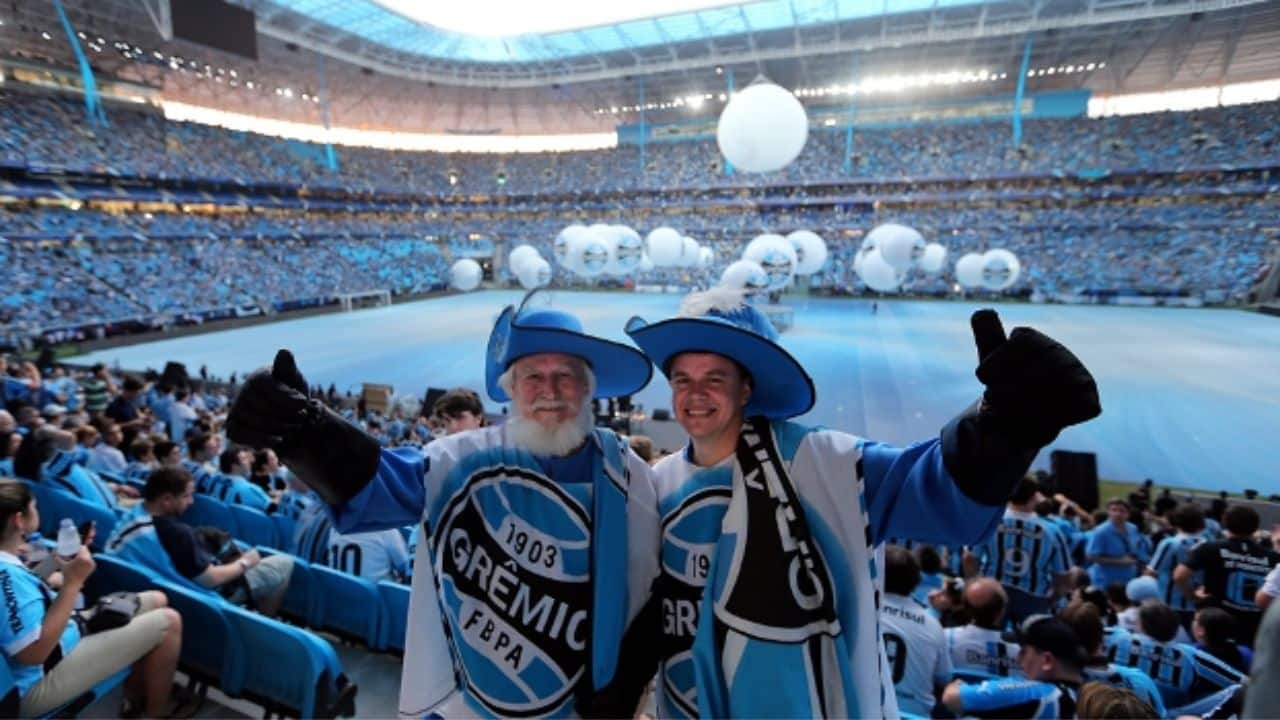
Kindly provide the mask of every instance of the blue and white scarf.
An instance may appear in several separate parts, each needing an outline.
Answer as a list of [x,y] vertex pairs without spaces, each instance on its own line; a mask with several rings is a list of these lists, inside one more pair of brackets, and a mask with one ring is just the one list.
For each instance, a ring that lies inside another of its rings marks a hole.
[[706,588],[694,650],[700,716],[707,717],[848,717],[852,677],[836,605],[835,584],[822,552],[810,531],[798,494],[779,453],[771,427],[764,418],[753,418],[743,428],[736,451],[740,475],[734,478],[733,493]]

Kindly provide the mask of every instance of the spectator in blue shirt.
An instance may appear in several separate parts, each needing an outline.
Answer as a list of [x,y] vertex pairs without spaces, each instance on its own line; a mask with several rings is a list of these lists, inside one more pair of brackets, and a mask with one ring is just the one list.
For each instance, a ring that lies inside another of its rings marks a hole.
[[1107,503],[1108,522],[1102,523],[1090,532],[1086,544],[1086,555],[1091,581],[1096,586],[1105,587],[1116,582],[1123,585],[1138,574],[1139,568],[1150,558],[1146,540],[1135,525],[1128,521],[1130,512],[1128,503],[1115,497]]
[[168,607],[164,593],[152,591],[137,593],[138,611],[126,625],[84,636],[74,609],[87,577],[94,571],[95,562],[84,545],[71,560],[56,559],[59,570],[44,579],[28,569],[19,558],[27,536],[39,527],[39,511],[29,488],[20,482],[0,481],[0,637],[3,657],[21,696],[21,716],[37,718],[69,703],[118,671],[134,665],[122,714],[137,708],[150,717],[166,717],[171,711],[170,694],[181,645],[181,617]]
[[985,718],[1074,718],[1078,691],[1083,681],[1083,670],[1089,658],[1077,634],[1067,622],[1051,616],[1043,615],[1029,617],[1020,628],[1018,663],[1026,679],[998,679],[969,686],[958,680],[948,685],[942,696],[942,703],[957,716]]
[[205,493],[227,503],[241,504],[268,513],[272,503],[271,496],[248,480],[254,452],[242,447],[234,447],[223,451],[219,457],[219,472],[209,480],[209,490]]

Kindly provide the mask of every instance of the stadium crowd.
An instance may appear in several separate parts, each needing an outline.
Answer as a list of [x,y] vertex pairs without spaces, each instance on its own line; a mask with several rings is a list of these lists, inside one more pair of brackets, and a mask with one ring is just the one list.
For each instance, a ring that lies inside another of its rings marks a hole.
[[1092,119],[1032,119],[1024,122],[1024,145],[1009,147],[1007,122],[997,121],[866,129],[855,132],[850,171],[845,170],[845,129],[815,129],[799,159],[783,170],[757,176],[725,175],[715,141],[649,143],[643,170],[636,145],[592,152],[477,155],[389,151],[358,148],[342,149],[339,171],[328,170],[322,146],[187,123],[169,122],[156,112],[127,107],[111,107],[109,131],[95,131],[83,125],[83,109],[75,98],[3,91],[0,102],[0,162],[94,170],[123,175],[220,178],[246,182],[298,183],[437,195],[520,194],[732,185],[780,185],[862,177],[887,178],[982,177],[1003,174],[1090,172],[1126,168],[1147,170],[1204,166],[1275,164],[1280,158],[1276,119],[1280,104],[1270,103],[1194,111]]
[[[1054,479],[1042,473],[1020,481],[992,538],[978,547],[936,547],[900,538],[886,546],[881,631],[902,712],[919,717],[945,712],[974,717],[1231,717],[1242,706],[1262,612],[1280,595],[1280,526],[1265,530],[1252,506],[1216,497],[1209,503],[1157,492],[1151,482],[1093,512],[1052,491]],[[416,530],[337,534],[319,499],[268,450],[236,446],[226,441],[223,423],[237,381],[219,382],[202,372],[185,383],[171,375],[118,373],[100,365],[86,371],[0,358],[4,386],[0,414],[0,475],[48,485],[120,515],[125,528],[145,520],[156,528],[149,544],[116,527],[105,552],[137,563],[166,580],[214,589],[228,601],[274,614],[287,590],[295,558],[375,581],[405,582],[412,576]],[[380,413],[330,387],[311,391],[387,446],[425,446],[440,436],[481,426],[486,420],[478,395],[466,389],[451,390],[429,408],[399,405]],[[186,702],[154,688],[171,676],[176,613],[165,611],[140,625],[144,610],[111,641],[132,648],[112,661],[114,670],[143,657],[140,692],[126,697],[151,708]],[[217,504],[240,505],[293,522],[283,553],[266,556],[247,548],[225,555],[230,538],[187,524],[187,509],[197,496]],[[12,481],[0,481],[0,512],[16,513],[20,536],[7,528],[0,559],[35,566],[48,558],[29,490]],[[94,562],[86,549],[78,567],[63,568],[67,588],[78,590]],[[647,438],[634,436],[631,443],[646,461],[655,462],[676,448],[655,449]],[[5,645],[9,664],[32,662]],[[54,676],[29,673],[28,690]],[[164,610],[163,594],[146,607]],[[82,526],[86,546],[94,530]],[[48,702],[65,701],[65,689]]]

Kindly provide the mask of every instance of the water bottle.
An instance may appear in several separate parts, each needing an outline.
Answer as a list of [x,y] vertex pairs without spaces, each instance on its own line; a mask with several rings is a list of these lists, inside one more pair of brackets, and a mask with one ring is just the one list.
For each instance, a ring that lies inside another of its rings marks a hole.
[[69,560],[77,555],[81,545],[79,533],[73,521],[65,517],[61,522],[57,537],[56,554],[65,560]]

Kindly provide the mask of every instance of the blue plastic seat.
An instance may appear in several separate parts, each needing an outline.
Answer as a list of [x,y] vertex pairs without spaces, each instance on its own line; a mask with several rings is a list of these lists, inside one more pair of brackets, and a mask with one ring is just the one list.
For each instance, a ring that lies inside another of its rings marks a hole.
[[64,518],[70,518],[78,527],[88,521],[94,521],[96,525],[96,533],[91,549],[98,551],[102,550],[116,525],[119,518],[113,510],[87,501],[56,489],[49,489],[45,494],[45,502],[49,503],[50,507],[41,506],[42,521],[46,512],[55,524],[48,537],[56,540],[57,524]]
[[244,681],[244,654],[239,635],[235,633],[222,610],[229,604],[220,597],[201,594],[162,579],[156,579],[156,588],[165,593],[171,607],[181,615],[183,620],[183,633],[180,663],[181,669],[199,682],[217,687],[228,696],[237,697],[241,692]]
[[244,657],[242,696],[262,705],[269,711],[304,718],[328,715],[342,692],[346,679],[336,653],[328,642],[309,632],[228,604],[224,610],[226,618],[242,642]]
[[322,597],[319,627],[333,632],[344,638],[362,642],[371,647],[377,647],[379,640],[379,622],[381,599],[376,585],[370,581],[319,565],[313,565],[311,569],[312,592]]
[[281,514],[274,514],[270,516],[276,528],[276,532],[279,544],[279,549],[286,552],[294,552],[293,542],[293,538],[296,525],[296,521],[292,518]]
[[[321,627],[321,609],[325,599],[316,587],[312,575],[312,566],[304,560],[294,556],[294,564],[289,584],[280,609],[280,615],[308,627]],[[263,558],[277,553],[273,549],[259,547],[259,551]]]
[[411,591],[408,586],[388,581],[382,581],[377,584],[381,601],[380,636],[376,649],[404,653],[405,643]]
[[234,503],[230,503],[226,505],[234,519],[239,532],[235,533],[236,538],[252,545],[274,548],[280,548],[279,540],[277,534],[275,524],[266,514],[256,509]]
[[209,526],[219,528],[227,532],[233,537],[238,537],[238,527],[235,516],[227,505],[215,499],[198,494],[193,497],[193,503],[180,518],[181,521],[194,527]]

